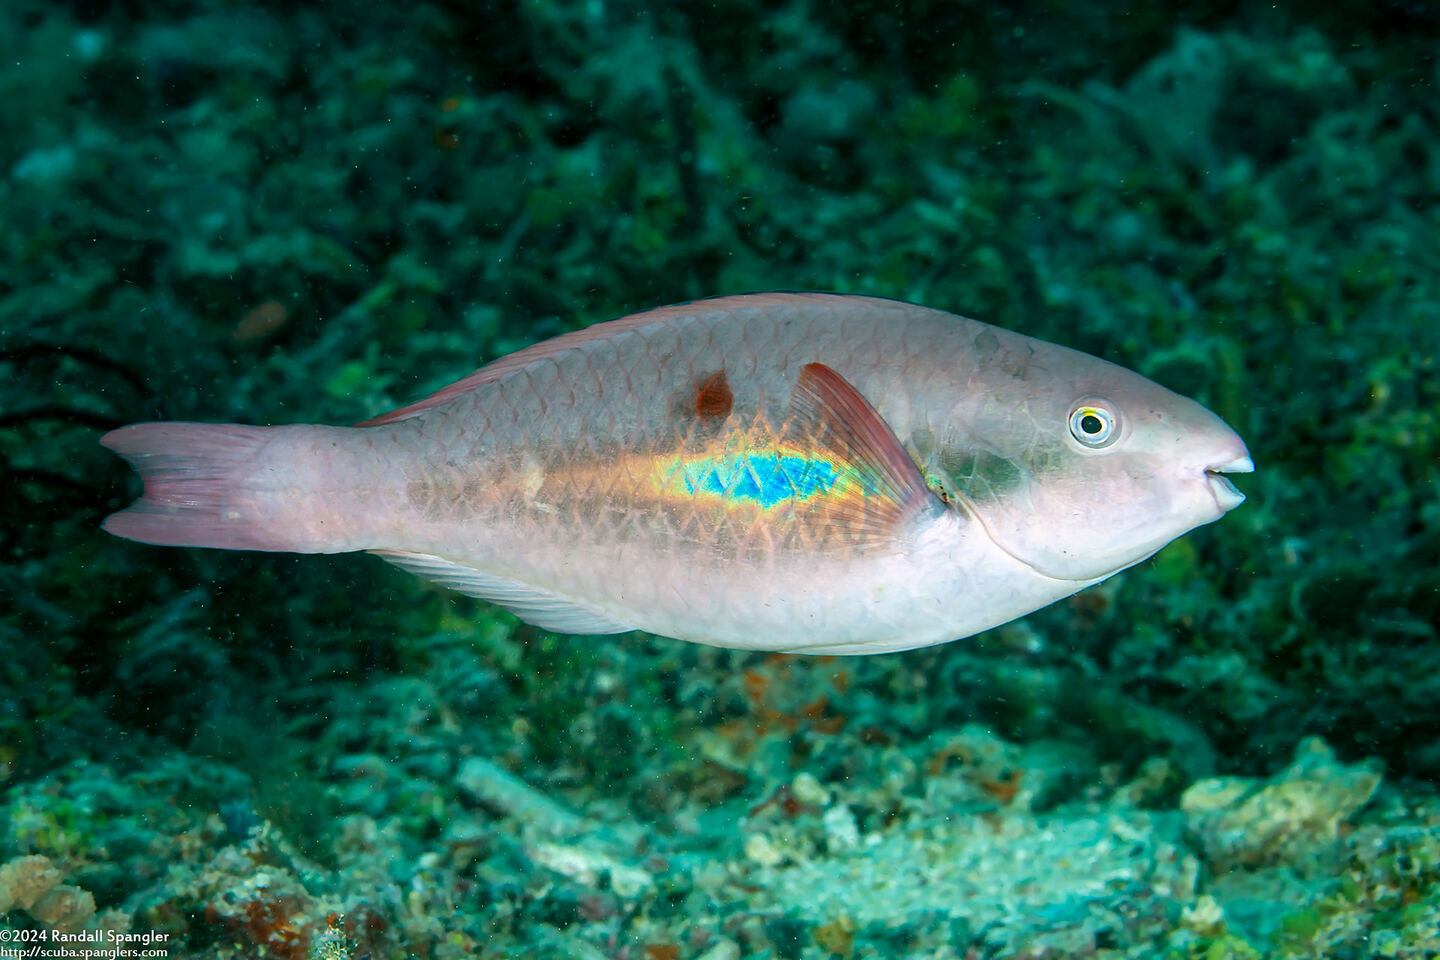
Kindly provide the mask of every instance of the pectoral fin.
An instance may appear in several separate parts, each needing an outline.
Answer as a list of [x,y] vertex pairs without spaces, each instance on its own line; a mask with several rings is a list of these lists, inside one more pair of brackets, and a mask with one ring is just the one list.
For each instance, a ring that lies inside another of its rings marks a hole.
[[793,417],[791,431],[799,434],[818,452],[833,460],[853,482],[853,488],[825,505],[835,520],[848,526],[861,539],[901,537],[916,522],[928,516],[936,516],[945,509],[888,424],[858,390],[833,369],[819,362],[805,365],[792,396]]

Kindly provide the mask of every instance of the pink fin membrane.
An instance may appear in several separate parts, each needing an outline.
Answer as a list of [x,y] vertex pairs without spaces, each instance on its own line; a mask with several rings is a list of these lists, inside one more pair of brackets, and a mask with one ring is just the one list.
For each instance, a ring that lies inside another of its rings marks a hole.
[[901,534],[915,518],[943,510],[939,499],[928,489],[923,476],[889,426],[870,403],[844,377],[823,363],[805,364],[791,400],[798,416],[796,426],[820,449],[857,472],[870,492],[854,509],[850,522],[866,537],[893,537]]
[[266,444],[269,428],[182,422],[153,422],[127,426],[104,435],[100,442],[130,462],[144,480],[144,495],[128,508],[107,517],[103,528],[114,535],[149,544],[255,550],[284,550],[255,518],[252,490],[247,489],[246,478],[253,473],[261,448]]

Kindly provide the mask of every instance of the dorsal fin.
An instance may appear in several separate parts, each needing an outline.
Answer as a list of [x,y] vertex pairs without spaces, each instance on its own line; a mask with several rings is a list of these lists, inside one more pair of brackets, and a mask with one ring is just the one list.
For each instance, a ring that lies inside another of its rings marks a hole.
[[840,498],[825,507],[863,539],[895,537],[903,533],[916,518],[943,513],[944,505],[928,487],[923,475],[879,413],[844,377],[823,363],[805,364],[791,400],[796,415],[790,429],[854,472],[864,491],[860,498]]
[[450,401],[485,384],[499,380],[533,363],[550,358],[589,342],[606,339],[631,330],[677,318],[694,316],[701,313],[782,306],[797,306],[835,301],[870,299],[838,294],[816,293],[761,293],[726,296],[699,300],[648,310],[566,333],[522,349],[498,359],[426,398],[356,424],[360,427],[376,426],[409,418]]

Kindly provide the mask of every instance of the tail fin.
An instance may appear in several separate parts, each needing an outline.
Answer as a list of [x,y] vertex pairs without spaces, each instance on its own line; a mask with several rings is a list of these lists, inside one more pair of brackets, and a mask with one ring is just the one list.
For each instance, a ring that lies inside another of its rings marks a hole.
[[128,508],[111,515],[104,521],[103,528],[112,534],[150,544],[269,551],[292,549],[279,541],[256,514],[255,493],[247,484],[273,428],[181,422],[155,422],[130,425],[106,434],[100,442],[130,462],[144,480],[144,495]]

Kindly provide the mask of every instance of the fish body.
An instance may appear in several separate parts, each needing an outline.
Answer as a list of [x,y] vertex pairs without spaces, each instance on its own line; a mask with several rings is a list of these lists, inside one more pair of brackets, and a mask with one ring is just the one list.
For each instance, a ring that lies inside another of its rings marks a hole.
[[148,543],[305,552],[371,551],[419,575],[510,608],[525,620],[558,632],[607,633],[636,629],[719,646],[818,653],[873,653],[953,641],[1020,616],[1134,565],[1192,527],[1215,520],[1244,499],[1220,473],[1251,469],[1245,445],[1222,421],[1196,403],[1099,358],[939,311],[891,300],[828,294],[763,294],[714,299],[652,310],[559,337],[504,357],[427,399],[354,427],[140,423],[110,433],[102,442],[130,460],[146,480],[143,498],[105,521],[109,532]]

